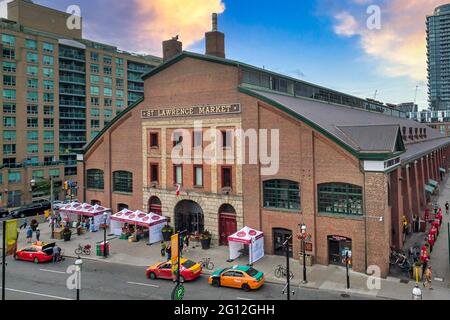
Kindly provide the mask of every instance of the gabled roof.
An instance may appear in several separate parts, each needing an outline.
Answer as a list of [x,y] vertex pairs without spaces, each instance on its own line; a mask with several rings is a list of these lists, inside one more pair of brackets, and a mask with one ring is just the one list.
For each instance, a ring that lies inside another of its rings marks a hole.
[[353,141],[358,150],[368,152],[394,152],[402,150],[396,150],[398,140],[401,139],[400,128],[398,124],[391,124],[387,125],[372,125],[350,126],[337,126],[337,128],[343,132],[347,136],[349,140]]

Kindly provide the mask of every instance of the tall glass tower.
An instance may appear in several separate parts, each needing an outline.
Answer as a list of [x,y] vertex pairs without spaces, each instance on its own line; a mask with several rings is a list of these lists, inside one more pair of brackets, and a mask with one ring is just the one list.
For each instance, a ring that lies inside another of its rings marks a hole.
[[433,15],[427,17],[427,52],[428,74],[428,93],[430,106],[432,110],[450,110],[450,3],[436,8]]

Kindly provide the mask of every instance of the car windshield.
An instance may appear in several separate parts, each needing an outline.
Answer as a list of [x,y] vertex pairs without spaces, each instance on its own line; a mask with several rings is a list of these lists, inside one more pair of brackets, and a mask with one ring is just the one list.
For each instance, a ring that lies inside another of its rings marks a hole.
[[187,269],[191,268],[192,267],[196,264],[195,262],[191,260],[188,260],[183,263],[182,264],[183,267]]
[[249,276],[254,277],[258,272],[257,270],[253,268],[249,268],[246,272]]

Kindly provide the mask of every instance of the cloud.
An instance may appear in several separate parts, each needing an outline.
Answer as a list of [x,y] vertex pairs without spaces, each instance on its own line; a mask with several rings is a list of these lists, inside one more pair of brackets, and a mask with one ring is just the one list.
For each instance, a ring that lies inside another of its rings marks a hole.
[[427,75],[426,56],[426,16],[433,13],[434,8],[449,1],[447,0],[392,0],[378,1],[381,9],[381,29],[370,30],[367,26],[367,19],[371,16],[366,13],[367,5],[373,3],[365,0],[348,0],[352,3],[358,5],[349,11],[348,6],[333,15],[335,21],[334,32],[339,35],[345,37],[359,36],[359,44],[366,54],[377,61],[379,70],[383,75],[392,76],[406,76],[416,80],[425,80]]

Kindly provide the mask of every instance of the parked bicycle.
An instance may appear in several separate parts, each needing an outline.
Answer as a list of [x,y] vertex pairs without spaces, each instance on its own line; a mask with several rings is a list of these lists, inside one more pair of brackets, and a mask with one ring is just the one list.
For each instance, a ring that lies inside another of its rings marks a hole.
[[90,255],[91,251],[91,245],[89,244],[87,244],[83,246],[80,244],[78,244],[78,247],[74,250],[75,254],[80,255],[78,254]]
[[[287,276],[287,268],[282,265],[278,265],[275,270],[274,273],[275,277],[278,278],[286,278]],[[294,276],[293,272],[291,271],[290,270],[289,275],[289,276],[291,280]]]
[[214,269],[214,263],[210,260],[212,259],[208,257],[206,258],[202,258],[202,260],[198,262],[201,266],[203,269],[212,270]]

